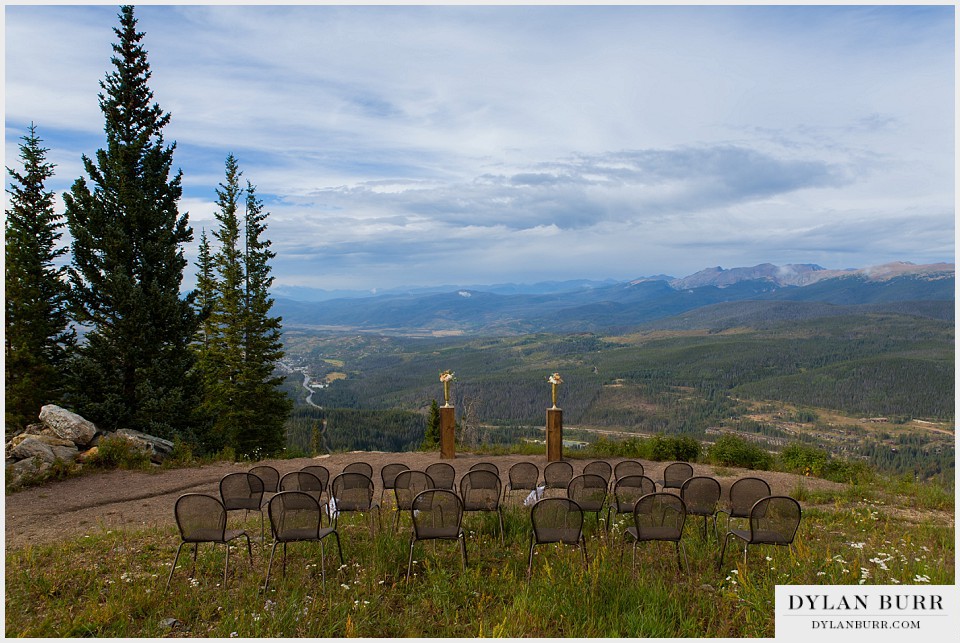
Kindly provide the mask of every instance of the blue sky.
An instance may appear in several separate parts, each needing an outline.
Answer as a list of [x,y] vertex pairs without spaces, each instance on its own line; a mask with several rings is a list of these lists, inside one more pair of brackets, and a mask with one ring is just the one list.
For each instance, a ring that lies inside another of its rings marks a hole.
[[[571,279],[627,279],[654,274],[687,275],[708,266],[736,267],[762,263],[817,263],[827,268],[862,267],[900,260],[924,263],[954,260],[955,154],[954,10],[952,6],[715,6],[711,7],[591,6],[139,6],[136,12],[150,63],[155,100],[173,117],[164,137],[178,144],[174,163],[184,171],[184,200],[195,234],[213,229],[214,189],[223,178],[225,156],[232,152],[269,207],[277,284],[366,291],[406,285],[473,284]],[[92,156],[104,143],[97,93],[108,68],[117,6],[6,6],[5,11],[5,165],[18,168],[17,143],[33,120],[57,170],[48,186],[61,192],[82,175],[81,154]]]

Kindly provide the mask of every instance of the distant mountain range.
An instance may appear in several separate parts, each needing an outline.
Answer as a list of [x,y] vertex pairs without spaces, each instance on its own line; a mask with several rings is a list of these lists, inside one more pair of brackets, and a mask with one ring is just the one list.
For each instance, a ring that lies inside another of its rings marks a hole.
[[794,319],[864,312],[896,312],[953,320],[955,264],[915,265],[904,261],[861,269],[828,270],[814,264],[762,265],[729,269],[709,268],[679,279],[664,275],[640,278],[628,282],[576,280],[572,281],[461,287],[457,286],[399,289],[377,294],[277,287],[275,308],[287,328],[300,326],[386,332],[458,332],[484,334],[511,334],[541,332],[623,331],[641,327],[708,328],[758,324]]

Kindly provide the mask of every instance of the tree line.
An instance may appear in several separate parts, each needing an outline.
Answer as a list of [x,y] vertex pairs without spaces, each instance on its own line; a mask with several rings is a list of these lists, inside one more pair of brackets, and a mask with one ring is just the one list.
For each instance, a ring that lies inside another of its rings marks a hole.
[[[212,234],[218,245],[213,247],[205,232],[201,234],[196,290],[182,293],[182,280],[188,264],[183,247],[194,239],[187,212],[179,212],[183,173],[172,169],[176,143],[167,144],[162,133],[172,117],[156,103],[148,83],[151,73],[132,5],[120,9],[111,69],[100,83],[99,104],[105,120],[106,145],[92,157],[82,156],[84,173],[63,196],[64,213],[55,212],[55,195],[45,185],[55,172],[32,122],[19,147],[23,170],[7,169],[11,180],[5,226],[5,382],[7,435],[18,432],[37,418],[41,405],[55,402],[79,413],[105,430],[129,428],[166,438],[179,438],[210,452],[231,446],[239,455],[274,454],[284,446],[283,423],[291,405],[273,374],[273,364],[281,357],[280,318],[271,315],[271,261],[275,255],[265,237],[267,213],[251,182],[242,187],[237,159],[228,154],[224,181],[217,190],[217,228]],[[72,239],[69,248],[61,245],[64,223]]]

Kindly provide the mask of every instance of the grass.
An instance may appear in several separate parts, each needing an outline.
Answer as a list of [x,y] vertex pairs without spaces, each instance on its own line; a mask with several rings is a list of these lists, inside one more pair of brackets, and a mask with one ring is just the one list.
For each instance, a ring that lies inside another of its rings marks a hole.
[[[275,560],[269,591],[261,592],[271,545],[254,542],[254,566],[250,568],[245,545],[232,547],[228,583],[222,588],[224,546],[201,545],[195,574],[189,548],[185,547],[168,593],[163,590],[179,539],[172,518],[169,528],[138,531],[101,531],[54,545],[30,546],[6,551],[6,636],[39,636],[370,637],[628,637],[773,637],[774,588],[778,584],[954,584],[954,521],[911,520],[898,510],[916,505],[911,495],[866,497],[853,488],[849,495],[808,499],[797,539],[792,547],[751,547],[744,565],[742,550],[731,544],[723,566],[717,570],[718,545],[712,532],[705,541],[700,534],[700,519],[689,519],[684,539],[689,569],[680,573],[671,544],[645,542],[638,548],[636,568],[631,572],[631,547],[621,548],[624,519],[606,536],[591,513],[585,517],[589,558],[586,570],[576,549],[554,545],[537,546],[531,581],[525,579],[530,530],[528,509],[511,503],[505,510],[506,544],[501,546],[496,516],[470,513],[465,518],[469,564],[463,571],[456,543],[417,543],[413,577],[405,582],[410,521],[403,516],[396,534],[389,502],[380,529],[371,538],[365,516],[345,516],[339,525],[346,563],[339,565],[332,539],[326,540],[326,584],[321,584],[319,546],[314,543],[290,544],[286,578]],[[240,523],[259,539],[259,517],[253,514],[244,522],[234,513],[230,526]]]

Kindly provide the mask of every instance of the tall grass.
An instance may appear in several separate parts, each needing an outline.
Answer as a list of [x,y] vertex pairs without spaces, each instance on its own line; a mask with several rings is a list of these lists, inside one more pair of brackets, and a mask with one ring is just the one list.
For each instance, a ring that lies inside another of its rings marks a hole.
[[[412,579],[405,581],[410,522],[404,516],[396,533],[389,503],[379,530],[371,537],[366,516],[345,515],[339,526],[346,561],[341,567],[330,538],[326,542],[326,583],[321,583],[319,546],[314,543],[290,544],[285,578],[277,555],[268,592],[261,591],[271,544],[255,542],[252,568],[244,545],[231,548],[229,581],[222,587],[224,546],[201,545],[194,573],[190,548],[185,547],[168,592],[163,591],[179,539],[172,518],[168,528],[137,531],[101,531],[67,542],[6,551],[6,635],[11,636],[131,636],[300,637],[304,636],[421,637],[529,636],[556,637],[769,637],[774,635],[773,598],[776,584],[954,584],[954,523],[912,522],[878,500],[852,502],[837,496],[834,505],[807,506],[793,547],[751,547],[745,564],[742,550],[732,544],[720,569],[717,565],[719,547],[711,528],[704,540],[699,519],[689,519],[684,537],[689,569],[679,571],[671,544],[640,543],[632,571],[630,545],[622,545],[626,516],[607,533],[591,514],[585,517],[589,562],[585,569],[577,550],[559,545],[537,546],[531,581],[525,580],[530,533],[529,510],[513,503],[505,509],[506,543],[501,546],[496,516],[468,513],[465,518],[469,564],[463,571],[455,542],[416,543]],[[244,523],[231,514],[231,526],[241,523],[258,540],[260,519],[252,513]]]

